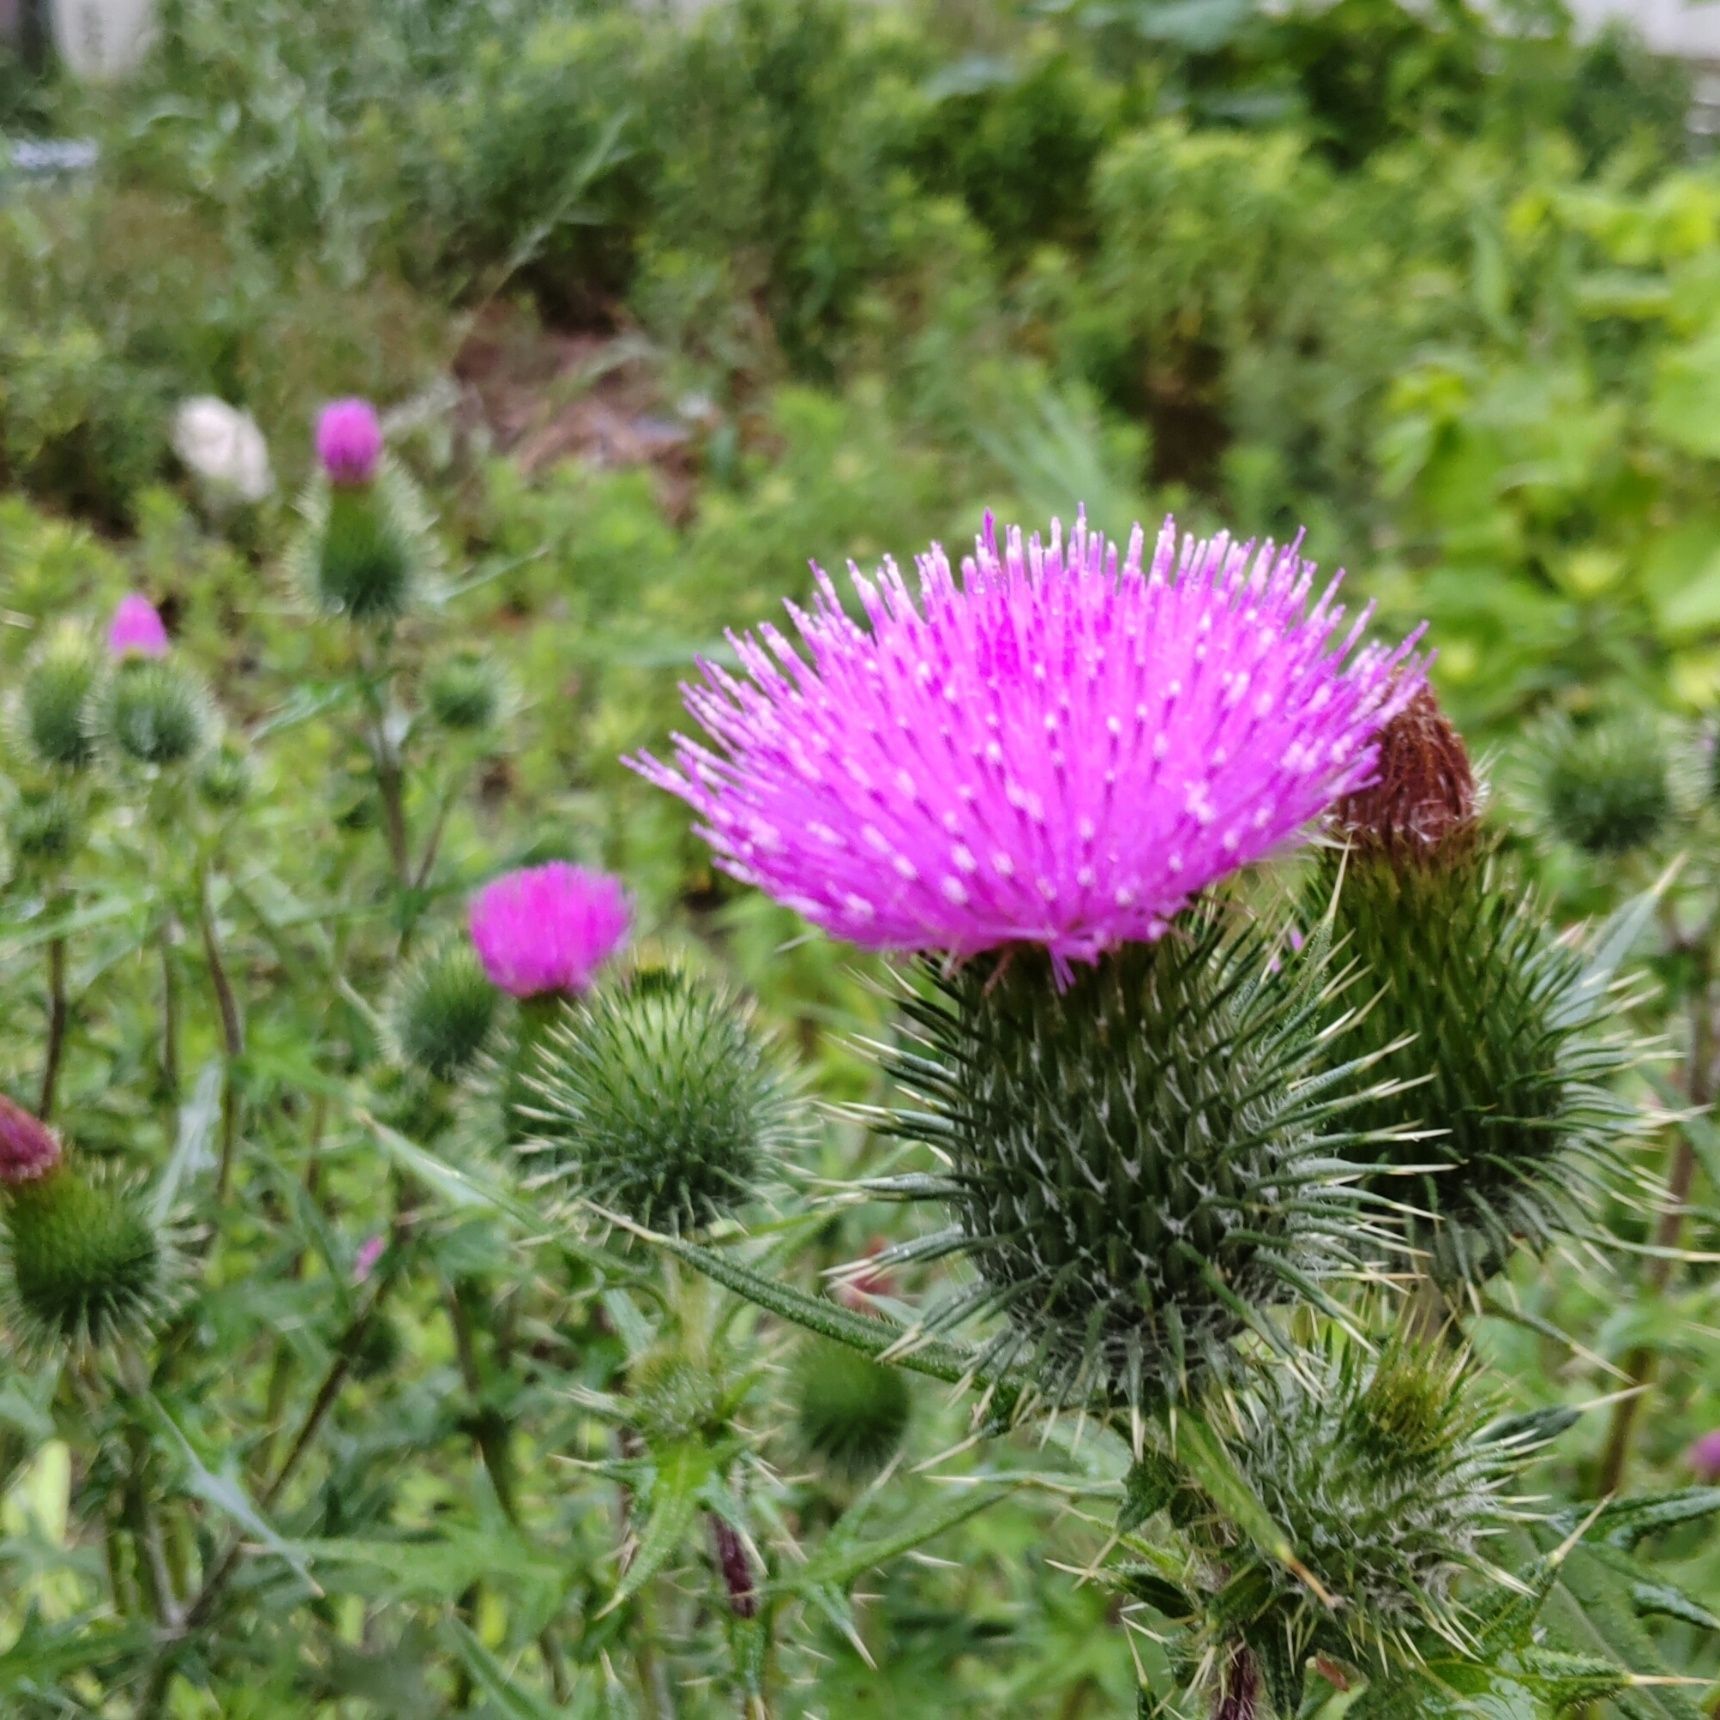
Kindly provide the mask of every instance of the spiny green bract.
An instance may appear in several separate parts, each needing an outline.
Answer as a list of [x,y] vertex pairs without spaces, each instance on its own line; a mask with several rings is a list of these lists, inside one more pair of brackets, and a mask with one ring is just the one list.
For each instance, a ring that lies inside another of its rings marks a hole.
[[859,1478],[881,1469],[899,1449],[909,1421],[912,1397],[903,1373],[836,1341],[809,1341],[796,1360],[792,1380],[795,1421],[800,1440],[809,1452],[843,1476]]
[[302,504],[307,523],[292,553],[300,583],[323,613],[370,625],[396,620],[406,611],[432,567],[431,543],[423,505],[409,479],[385,457],[374,484],[360,487],[331,486],[318,479]]
[[41,1348],[97,1346],[145,1335],[172,1306],[172,1248],[148,1212],[143,1194],[127,1184],[67,1167],[9,1191],[4,1220],[9,1240],[10,1297],[20,1333]]
[[252,790],[252,772],[249,758],[243,747],[229,737],[224,739],[204,759],[198,771],[196,785],[199,795],[208,806],[219,811],[229,811],[244,804]]
[[746,1201],[764,1169],[798,1136],[799,1092],[776,1048],[742,1002],[673,969],[641,972],[563,1009],[536,1047],[530,1098],[520,1107],[531,1136],[524,1149],[535,1154],[546,1184],[563,1183],[579,1195],[653,1229],[698,1228]]
[[479,652],[462,651],[433,668],[425,680],[425,703],[433,719],[444,728],[459,734],[485,730],[494,720],[502,698],[499,679],[493,664]]
[[116,665],[103,700],[102,726],[117,751],[140,764],[161,767],[179,764],[197,752],[205,737],[208,715],[205,694],[195,678],[171,659],[133,658]]
[[1596,1035],[1594,1017],[1603,999],[1588,995],[1581,953],[1558,940],[1515,878],[1493,859],[1489,844],[1480,837],[1422,860],[1359,852],[1324,862],[1317,887],[1327,900],[1335,888],[1334,934],[1363,969],[1359,986],[1370,998],[1349,1038],[1381,1058],[1379,1067],[1400,1085],[1375,1094],[1358,1114],[1362,1127],[1401,1135],[1389,1151],[1403,1173],[1376,1178],[1377,1191],[1410,1207],[1408,1240],[1427,1253],[1427,1270],[1443,1283],[1479,1282],[1499,1269],[1516,1240],[1541,1250],[1579,1222],[1585,1198],[1612,1183],[1617,1141],[1630,1116],[1602,1085],[1626,1060],[1622,1048]]
[[29,665],[22,680],[17,707],[17,730],[22,747],[44,768],[69,771],[83,770],[93,762],[98,751],[95,703],[101,675],[100,662],[91,644],[80,635],[68,631],[55,638]]
[[81,833],[81,822],[77,808],[68,796],[53,791],[23,794],[6,813],[5,830],[13,856],[20,865],[51,868],[67,860],[77,848]]
[[1553,835],[1593,856],[1616,856],[1650,845],[1661,835],[1675,814],[1672,752],[1654,719],[1640,712],[1619,712],[1579,726],[1560,716],[1545,724],[1530,751],[1529,769],[1542,818]]
[[[1517,1514],[1506,1494],[1535,1435],[1495,1425],[1493,1407],[1474,1386],[1469,1359],[1442,1346],[1392,1339],[1377,1356],[1340,1337],[1295,1365],[1272,1369],[1214,1409],[1219,1430],[1235,1462],[1305,1568],[1298,1572],[1263,1551],[1191,1489],[1173,1501],[1172,1511],[1198,1562],[1185,1589],[1206,1595],[1207,1627],[1218,1640],[1244,1641],[1260,1660],[1281,1712],[1297,1713],[1304,1660],[1317,1652],[1372,1671],[1416,1658],[1414,1639],[1431,1633],[1461,1647],[1466,1640],[1456,1584],[1466,1572],[1491,1573],[1486,1546]],[[1315,1594],[1309,1574],[1331,1600]]]
[[1344,1118],[1363,1076],[1349,1065],[1324,1072],[1317,1030],[1322,1000],[1337,1007],[1322,956],[1280,968],[1264,933],[1220,909],[1185,916],[1155,944],[1126,946],[1077,974],[1061,994],[1041,953],[1020,950],[946,973],[928,969],[928,985],[906,1005],[916,1036],[893,1056],[893,1075],[927,1107],[893,1116],[890,1129],[929,1144],[950,1166],[946,1176],[914,1179],[897,1192],[944,1200],[956,1221],[952,1232],[908,1246],[899,1257],[925,1259],[939,1250],[969,1256],[981,1280],[946,1317],[997,1311],[1010,1323],[983,1351],[992,1363],[1029,1362],[1043,1396],[1057,1402],[1101,1399],[1138,1409],[1183,1399],[1202,1376],[1228,1366],[1234,1340],[1251,1331],[1277,1342],[1268,1307],[1296,1297],[1320,1297],[1319,1280],[1367,1255],[1374,1239],[1341,1157],[1358,1145]]
[[465,943],[452,943],[427,953],[408,964],[398,980],[390,1014],[394,1035],[403,1058],[441,1081],[454,1081],[476,1061],[490,1036],[500,996],[484,972],[474,951]]

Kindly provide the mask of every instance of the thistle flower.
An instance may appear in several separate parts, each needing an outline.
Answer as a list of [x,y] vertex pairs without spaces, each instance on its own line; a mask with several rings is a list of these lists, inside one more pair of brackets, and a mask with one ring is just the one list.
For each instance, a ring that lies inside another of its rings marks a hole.
[[107,635],[107,645],[110,656],[118,660],[134,657],[159,658],[167,655],[170,647],[167,633],[159,612],[147,598],[137,593],[129,593],[121,600],[111,619]]
[[332,402],[321,412],[316,427],[315,440],[318,463],[331,485],[359,487],[370,485],[376,475],[383,451],[383,434],[375,407],[366,399],[351,397]]
[[[1294,1571],[1265,1554],[1192,1488],[1173,1498],[1170,1509],[1196,1556],[1187,1592],[1211,1595],[1209,1625],[1214,1634],[1244,1645],[1266,1677],[1277,1714],[1299,1713],[1305,1660],[1318,1653],[1371,1672],[1414,1659],[1412,1639],[1431,1633],[1461,1649],[1469,1645],[1458,1585],[1467,1573],[1496,1576],[1486,1549],[1520,1514],[1508,1492],[1538,1436],[1498,1420],[1467,1356],[1394,1337],[1376,1357],[1339,1338],[1295,1367],[1276,1368],[1215,1408],[1223,1436],[1240,1470],[1305,1565]],[[1309,1574],[1337,1603],[1329,1606],[1310,1591]]]
[[1581,1203],[1613,1183],[1617,1145],[1630,1115],[1605,1089],[1627,1053],[1596,1029],[1606,999],[1588,981],[1582,952],[1557,936],[1480,825],[1480,799],[1460,738],[1427,692],[1390,722],[1381,742],[1382,772],[1375,786],[1340,803],[1332,821],[1348,848],[1328,853],[1315,873],[1313,910],[1332,913],[1334,934],[1361,970],[1359,984],[1376,994],[1365,1011],[1334,1003],[1330,1016],[1356,1014],[1336,1055],[1373,1054],[1394,1084],[1378,1090],[1357,1113],[1358,1126],[1399,1142],[1386,1150],[1400,1170],[1374,1178],[1379,1191],[1409,1207],[1408,1234],[1432,1275],[1448,1286],[1479,1282],[1498,1270],[1517,1241],[1542,1249],[1579,1222]]
[[45,1175],[59,1166],[64,1155],[58,1136],[49,1126],[5,1096],[0,1094],[0,1185],[12,1188]]
[[1048,544],[1012,529],[1001,544],[990,516],[958,579],[940,548],[920,558],[917,592],[890,561],[874,580],[851,570],[865,622],[851,621],[822,571],[810,613],[790,607],[806,656],[773,627],[734,641],[744,678],[711,664],[684,698],[711,744],[676,735],[673,766],[645,755],[633,767],[695,808],[721,865],[835,934],[871,948],[973,954],[1016,942],[1045,945],[1060,974],[1125,942],[1156,939],[1197,892],[1292,838],[1337,797],[1371,780],[1374,730],[1411,697],[1420,678],[1408,647],[1361,645],[1366,612],[1344,631],[1333,582],[1318,597],[1298,547],[1180,539],[1168,520],[1148,566],[1138,526],[1124,555],[1079,519],[1067,542],[1055,523]]
[[567,1008],[537,1043],[521,1110],[528,1137],[522,1148],[541,1168],[540,1185],[567,1184],[574,1192],[651,1228],[676,1230],[699,1226],[745,1202],[764,1168],[798,1136],[799,1095],[775,1047],[740,1001],[673,970],[651,969]]
[[619,948],[628,930],[630,911],[618,879],[564,862],[553,862],[504,874],[480,890],[470,903],[469,924],[474,945],[492,984],[522,999],[551,994],[576,995],[588,989],[597,970]]
[[384,1235],[376,1234],[365,1239],[354,1252],[351,1278],[355,1286],[367,1283],[387,1248],[388,1239]]

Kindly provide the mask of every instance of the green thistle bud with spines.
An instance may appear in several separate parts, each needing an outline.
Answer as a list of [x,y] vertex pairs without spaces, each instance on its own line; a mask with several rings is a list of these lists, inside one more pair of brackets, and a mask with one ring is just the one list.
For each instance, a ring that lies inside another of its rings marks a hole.
[[881,1263],[959,1253],[980,1277],[941,1320],[998,1312],[1008,1323],[981,1351],[988,1364],[1027,1363],[1044,1399],[1152,1409],[1184,1400],[1205,1378],[1230,1371],[1242,1338],[1283,1343],[1270,1310],[1297,1299],[1327,1302],[1320,1281],[1354,1268],[1381,1244],[1342,1156],[1360,1144],[1348,1118],[1368,1078],[1362,1063],[1331,1068],[1321,1024],[1341,985],[1320,939],[1304,958],[1284,966],[1266,932],[1239,916],[1214,907],[1186,914],[1157,943],[1125,946],[1077,973],[1060,993],[1043,952],[1020,950],[949,971],[930,968],[906,1007],[914,1037],[892,1057],[895,1079],[924,1105],[891,1115],[890,1132],[926,1143],[950,1169],[878,1190],[943,1201],[954,1228],[882,1255]]
[[441,1081],[455,1081],[474,1065],[483,1052],[495,1022],[500,997],[469,944],[452,942],[426,952],[406,965],[398,980],[389,1016],[395,1041],[402,1058]]
[[425,702],[433,721],[453,733],[479,733],[493,725],[502,703],[502,684],[493,663],[479,651],[463,650],[431,669],[425,681]]
[[791,1373],[795,1425],[801,1443],[808,1452],[844,1479],[859,1480],[883,1468],[901,1447],[911,1417],[912,1399],[904,1373],[837,1342],[821,1340],[804,1345]]
[[173,658],[130,657],[116,665],[106,687],[102,708],[102,728],[116,751],[138,764],[165,769],[185,762],[199,751],[207,736],[209,717],[207,696],[194,676]]
[[1465,1576],[1496,1579],[1488,1545],[1523,1514],[1511,1491],[1536,1437],[1504,1432],[1467,1355],[1395,1336],[1375,1355],[1355,1339],[1338,1336],[1294,1366],[1272,1369],[1210,1406],[1215,1427],[1239,1470],[1297,1555],[1299,1570],[1262,1551],[1190,1483],[1180,1488],[1177,1516],[1195,1562],[1183,1591],[1206,1596],[1207,1629],[1217,1640],[1244,1644],[1267,1672],[1282,1711],[1295,1714],[1306,1658],[1317,1653],[1373,1673],[1415,1659],[1414,1638],[1440,1637],[1460,1649],[1470,1646],[1459,1587]]
[[205,804],[219,812],[232,811],[243,805],[250,796],[253,780],[251,762],[244,748],[229,735],[203,759],[197,774],[196,787]]
[[541,1186],[558,1187],[655,1230],[698,1228],[744,1204],[771,1166],[800,1135],[801,1093],[774,1042],[760,1029],[748,1004],[677,969],[645,969],[559,1010],[554,1024],[538,1043],[528,1083],[531,1097],[520,1107],[531,1136],[526,1146]]
[[1578,721],[1561,711],[1542,718],[1526,736],[1507,785],[1511,797],[1550,843],[1562,843],[1597,861],[1621,857],[1659,844],[1695,798],[1686,765],[1663,721],[1643,710],[1614,709]]
[[22,867],[50,870],[64,865],[77,850],[82,836],[82,820],[76,803],[67,795],[55,790],[36,791],[22,793],[6,814],[6,833],[14,859]]
[[64,628],[28,664],[21,682],[14,721],[21,748],[47,770],[78,772],[94,763],[98,752],[97,700],[102,678],[102,662],[92,643],[78,631]]
[[386,455],[372,483],[356,486],[331,484],[319,477],[310,487],[300,507],[306,523],[290,555],[300,584],[320,612],[364,625],[380,625],[399,620],[433,576],[437,565],[426,509],[413,483]]
[[150,1213],[145,1192],[120,1178],[66,1163],[37,1179],[8,1188],[3,1216],[8,1242],[9,1305],[15,1328],[29,1346],[42,1352],[105,1347],[146,1338],[171,1311],[176,1301],[177,1250]]
[[1654,846],[1673,825],[1679,810],[1675,751],[1662,724],[1650,713],[1633,710],[1607,711],[1579,724],[1560,712],[1542,721],[1524,748],[1521,794],[1548,835],[1596,859],[1620,856]]
[[1314,907],[1331,909],[1335,931],[1370,997],[1351,1032],[1399,1084],[1371,1099],[1359,1116],[1369,1129],[1398,1136],[1391,1154],[1403,1174],[1378,1179],[1378,1190],[1412,1208],[1407,1237],[1441,1284],[1478,1283],[1498,1270],[1518,1241],[1540,1250],[1582,1223],[1583,1201],[1617,1182],[1618,1145],[1631,1117],[1606,1084],[1628,1061],[1626,1049],[1597,1032],[1596,1016],[1605,999],[1590,994],[1582,953],[1555,934],[1480,822],[1480,797],[1459,738],[1426,692],[1387,729],[1378,782],[1339,806],[1335,822],[1348,847],[1326,854],[1316,872]]

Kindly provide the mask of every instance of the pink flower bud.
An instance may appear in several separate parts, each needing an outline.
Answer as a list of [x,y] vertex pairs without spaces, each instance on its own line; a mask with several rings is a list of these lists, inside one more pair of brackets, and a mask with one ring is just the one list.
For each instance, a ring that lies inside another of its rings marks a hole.
[[148,599],[136,592],[124,597],[116,608],[108,629],[107,642],[110,655],[116,659],[136,656],[159,658],[168,655],[169,639],[159,612]]
[[15,1186],[41,1178],[60,1165],[63,1154],[58,1136],[47,1124],[0,1094],[0,1185]]
[[331,402],[321,413],[316,430],[316,450],[319,463],[330,482],[342,487],[363,487],[373,482],[383,449],[383,434],[377,414],[370,402],[354,397]]
[[368,1281],[387,1246],[387,1238],[379,1234],[370,1237],[360,1244],[355,1252],[352,1270],[352,1280],[355,1285],[362,1285]]

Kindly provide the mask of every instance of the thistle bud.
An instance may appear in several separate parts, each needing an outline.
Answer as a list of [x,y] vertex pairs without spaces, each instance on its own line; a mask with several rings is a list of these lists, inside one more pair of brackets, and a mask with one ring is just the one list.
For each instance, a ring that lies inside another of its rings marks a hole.
[[1378,1191],[1412,1209],[1408,1235],[1432,1276],[1447,1284],[1479,1281],[1496,1272],[1517,1240],[1539,1249],[1572,1225],[1581,1196],[1604,1185],[1625,1114],[1604,1089],[1624,1054],[1593,1031],[1598,1000],[1585,996],[1582,955],[1557,937],[1478,823],[1461,742],[1426,693],[1386,728],[1377,785],[1340,803],[1334,821],[1349,847],[1324,859],[1309,912],[1331,915],[1333,937],[1361,970],[1356,989],[1368,1006],[1333,1000],[1327,1019],[1351,1023],[1337,1058],[1369,1053],[1390,1082],[1355,1113],[1356,1126],[1386,1139],[1379,1148],[1406,1173],[1378,1177]]
[[394,1034],[401,1056],[439,1081],[454,1081],[477,1061],[491,1032],[497,1011],[498,994],[470,947],[452,943],[413,960],[401,974],[390,1014]]
[[835,1341],[820,1340],[806,1344],[800,1353],[792,1377],[794,1416],[799,1439],[808,1452],[844,1479],[857,1480],[873,1474],[891,1460],[903,1442],[911,1414],[911,1394],[902,1372]]
[[243,805],[252,792],[253,774],[250,760],[242,746],[228,736],[204,758],[197,773],[196,784],[198,792],[206,805],[219,812],[231,811]]
[[651,1228],[674,1230],[703,1226],[748,1199],[760,1175],[798,1134],[799,1099],[794,1081],[745,1004],[674,970],[649,970],[565,1008],[537,1047],[526,1116],[541,1182],[567,1190]]
[[7,812],[6,831],[13,856],[24,867],[53,868],[64,864],[76,850],[81,836],[81,822],[77,808],[70,798],[56,791],[25,793]]
[[1686,1463],[1693,1475],[1702,1483],[1708,1485],[1720,1484],[1720,1428],[1698,1438],[1690,1447],[1686,1455]]
[[93,763],[97,753],[95,706],[100,673],[99,661],[86,640],[72,631],[60,633],[26,668],[20,692],[17,723],[21,744],[37,763],[50,770],[81,771]]
[[496,671],[490,661],[477,651],[463,651],[433,668],[425,685],[425,700],[431,716],[441,727],[455,733],[473,733],[485,730],[493,723],[500,705],[501,691]]
[[1658,723],[1646,713],[1618,710],[1579,725],[1561,715],[1544,722],[1530,743],[1525,769],[1529,800],[1549,834],[1590,856],[1600,858],[1623,855],[1655,844],[1674,818],[1673,754]]
[[1032,1356],[1042,1393],[1052,1401],[1103,1398],[1139,1410],[1179,1401],[1231,1364],[1233,1339],[1271,1330],[1266,1311],[1351,1263],[1367,1227],[1333,1158],[1353,1088],[1309,1081],[1324,1054],[1311,1019],[1321,983],[1319,957],[1279,967],[1270,940],[1255,926],[1206,909],[1184,917],[1156,943],[1126,946],[1078,973],[1060,994],[1048,959],[1027,950],[953,971],[927,969],[927,987],[907,1004],[916,1034],[894,1059],[893,1074],[924,1103],[897,1116],[894,1132],[931,1144],[951,1167],[945,1177],[916,1179],[911,1196],[943,1199],[982,1284],[969,1298],[974,1310],[1005,1312],[1011,1325],[984,1352],[997,1363]]
[[307,524],[293,552],[301,582],[322,612],[361,624],[386,624],[404,613],[434,562],[427,517],[421,500],[406,475],[387,461],[375,410],[363,401],[341,401],[327,408],[318,424],[319,475],[303,503]]
[[[1491,1405],[1475,1387],[1469,1360],[1441,1347],[1426,1348],[1395,1341],[1374,1357],[1355,1344],[1336,1341],[1295,1368],[1277,1368],[1215,1410],[1232,1457],[1305,1566],[1292,1571],[1239,1534],[1229,1518],[1194,1494],[1178,1500],[1177,1519],[1211,1580],[1184,1586],[1211,1595],[1209,1625],[1215,1635],[1249,1645],[1277,1687],[1271,1691],[1276,1713],[1299,1712],[1303,1663],[1314,1653],[1372,1671],[1405,1657],[1407,1640],[1427,1632],[1463,1645],[1466,1619],[1455,1588],[1465,1572],[1486,1571],[1485,1548],[1513,1517],[1507,1493],[1531,1442],[1521,1432],[1499,1437]],[[1341,1604],[1328,1607],[1311,1591],[1308,1575]]]
[[38,1348],[99,1346],[146,1335],[171,1306],[171,1252],[138,1189],[114,1180],[90,1176],[65,1161],[56,1138],[13,1106],[0,1111],[0,1140],[11,1165],[28,1167],[22,1175],[0,1168],[5,1194],[3,1220],[8,1239],[11,1311],[17,1331]]
[[171,660],[134,656],[118,663],[107,687],[103,723],[116,750],[140,765],[168,768],[186,761],[200,749],[205,737],[208,719],[205,694],[189,672]]

